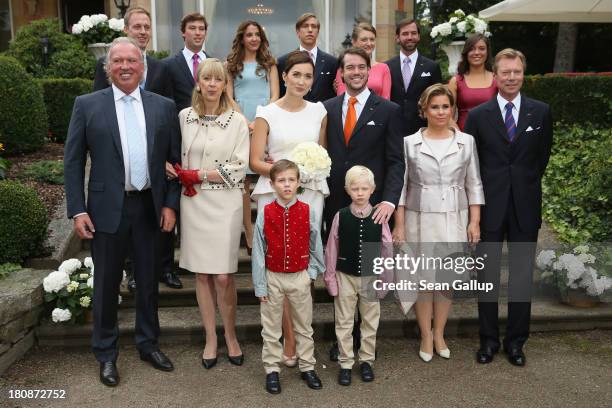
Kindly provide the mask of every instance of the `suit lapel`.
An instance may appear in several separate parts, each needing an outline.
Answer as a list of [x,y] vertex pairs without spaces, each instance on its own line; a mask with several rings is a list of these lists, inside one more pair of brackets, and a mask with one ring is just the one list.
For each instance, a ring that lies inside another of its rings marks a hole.
[[504,141],[508,142],[507,132],[506,131],[497,100],[497,93],[488,103],[487,110],[489,113],[487,117],[491,125],[504,140]]
[[146,56],[147,65],[147,69],[145,83],[145,89],[147,90],[151,88],[152,82],[154,77],[155,77],[157,65],[155,62],[151,63],[152,57]]
[[183,73],[187,80],[191,85],[195,85],[195,82],[184,56],[181,51],[175,56],[175,61],[178,66],[179,70]]
[[389,63],[392,79],[392,86],[400,88],[401,92],[404,93],[405,89],[403,83],[403,79],[401,73],[401,66],[400,57],[398,56],[392,59]]
[[121,159],[121,163],[123,166],[123,155],[121,141],[118,124],[114,97],[112,86],[107,88],[103,91],[105,98],[104,104],[106,107],[105,112],[107,119],[113,142],[118,153]]
[[380,102],[373,92],[371,92],[361,113],[356,124],[350,139],[349,144],[351,140],[352,141],[362,127],[366,125],[370,119],[374,114],[377,107]]
[[532,112],[533,107],[527,98],[526,98],[521,95],[521,101],[519,113],[518,117],[517,132],[513,141],[516,142],[519,137],[523,134],[531,122]]
[[[421,57],[420,53],[415,64],[413,71],[408,88],[407,87],[406,93],[408,93],[413,90],[413,89],[416,85],[415,84],[420,78],[421,75],[424,71],[424,64],[422,56]],[[403,79],[402,82],[403,84]]]
[[145,119],[145,127],[147,143],[147,155],[149,166],[152,162],[152,158],[154,146],[155,139],[154,135],[156,126],[155,125],[156,117],[152,103],[151,98],[151,94],[145,91],[141,91],[141,95]]
[[336,121],[337,125],[337,131],[335,135],[332,135],[332,137],[337,137],[341,141],[341,145],[345,146],[344,136],[344,132],[342,118],[342,107],[344,99],[344,94],[339,95],[341,96],[336,97],[337,102],[333,105],[333,109],[331,113],[330,118]]
[[312,88],[316,88],[315,87],[318,82],[320,77],[323,70],[323,66],[325,65],[325,57],[322,52],[318,47],[317,50],[317,56],[315,64],[314,79]]

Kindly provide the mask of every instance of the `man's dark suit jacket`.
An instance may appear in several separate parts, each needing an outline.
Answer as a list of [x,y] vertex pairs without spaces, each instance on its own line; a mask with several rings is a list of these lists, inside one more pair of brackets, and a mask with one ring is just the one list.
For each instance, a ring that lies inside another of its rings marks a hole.
[[[69,218],[84,212],[88,213],[97,231],[111,234],[117,231],[120,221],[123,205],[125,186],[125,172],[121,142],[112,88],[105,89],[77,97],[75,101],[65,146],[64,161],[65,187],[67,203],[67,214]],[[174,103],[169,99],[147,91],[141,91],[146,124],[147,147],[149,171],[152,194],[157,220],[161,218],[161,207],[167,207],[179,210],[180,188],[179,183],[167,181],[165,173],[165,162],[180,163],[180,131]],[[85,198],[84,185],[85,166],[88,152],[91,159],[87,202]]]
[[[188,66],[182,51],[182,50],[173,56],[169,56],[163,60],[167,70],[170,93],[169,97],[175,101],[176,105],[177,113],[186,108],[191,106],[192,93],[195,86],[195,81]],[[208,59],[208,54],[204,53]]]
[[[146,56],[147,68],[145,86],[145,90],[164,96],[170,97],[170,90],[165,66],[161,61],[154,57]],[[104,68],[105,58],[103,57],[97,60],[93,86],[93,90],[96,91],[110,87]]]
[[[338,66],[338,62],[336,58],[318,48],[316,61],[315,65],[314,80],[311,90],[303,98],[312,102],[321,102],[337,96],[333,88],[333,84]],[[283,96],[286,91],[285,85],[282,79],[282,73],[285,67],[288,53],[278,58],[277,65],[279,74],[280,86],[280,95]]]
[[550,157],[553,135],[551,110],[547,104],[521,95],[521,101],[516,135],[512,143],[508,141],[501,111],[496,96],[487,102],[471,110],[468,115],[464,131],[474,137],[477,144],[481,175],[485,196],[485,205],[482,209],[481,218],[481,228],[485,231],[495,231],[502,228],[509,200],[513,200],[520,228],[524,231],[537,231],[541,225],[541,208],[542,196],[541,181]]
[[404,136],[413,134],[420,128],[426,126],[426,121],[419,116],[418,109],[418,100],[425,89],[431,85],[442,82],[441,72],[439,64],[425,57],[419,53],[414,69],[408,89],[405,89],[401,70],[401,61],[399,55],[386,61],[391,73],[392,82],[391,93],[391,101],[397,103],[402,108],[403,120],[403,132]]
[[403,155],[403,136],[401,132],[401,115],[399,106],[371,92],[359,117],[348,145],[345,144],[342,117],[342,106],[344,93],[324,102],[327,113],[327,149],[332,161],[330,176],[327,181],[331,193],[326,201],[324,211],[328,230],[336,211],[350,204],[351,200],[344,188],[346,172],[354,165],[362,165],[369,168],[374,174],[376,186],[375,192],[369,201],[374,205],[382,201],[387,201],[397,205],[402,190],[405,165]]

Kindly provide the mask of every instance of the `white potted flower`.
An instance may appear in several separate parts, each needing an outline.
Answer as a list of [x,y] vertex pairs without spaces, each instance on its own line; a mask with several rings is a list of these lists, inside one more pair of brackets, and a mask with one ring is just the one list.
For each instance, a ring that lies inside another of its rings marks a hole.
[[612,288],[612,278],[610,268],[612,264],[612,249],[606,248],[594,248],[587,245],[580,245],[567,252],[548,250],[541,251],[536,258],[536,267],[542,271],[541,276],[542,281],[553,284],[559,289],[562,302],[576,307],[592,307],[604,300]]
[[103,14],[98,14],[94,15],[83,15],[78,22],[72,26],[72,33],[80,38],[97,59],[105,55],[108,49],[109,45],[114,39],[123,35],[124,21],[121,19],[109,18]]
[[466,38],[471,35],[477,33],[483,34],[487,37],[492,36],[488,29],[488,25],[486,21],[477,17],[472,14],[466,15],[461,9],[457,9],[453,13],[449,15],[449,20],[443,23],[437,25],[432,28],[430,35],[434,43],[439,44],[448,57],[449,61],[449,74],[454,75],[456,74],[457,67]]

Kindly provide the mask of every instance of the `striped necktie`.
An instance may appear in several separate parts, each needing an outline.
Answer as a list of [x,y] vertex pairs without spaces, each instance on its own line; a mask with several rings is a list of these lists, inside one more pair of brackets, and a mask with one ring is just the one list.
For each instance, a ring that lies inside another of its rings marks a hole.
[[142,129],[139,124],[137,118],[133,104],[134,99],[131,95],[126,95],[122,97],[124,104],[124,120],[128,149],[130,172],[130,181],[132,186],[138,190],[142,190],[148,182],[147,172],[147,147],[142,142]]
[[512,142],[516,134],[516,124],[512,112],[514,106],[512,102],[508,102],[505,106],[506,111],[505,118],[504,122],[509,142]]

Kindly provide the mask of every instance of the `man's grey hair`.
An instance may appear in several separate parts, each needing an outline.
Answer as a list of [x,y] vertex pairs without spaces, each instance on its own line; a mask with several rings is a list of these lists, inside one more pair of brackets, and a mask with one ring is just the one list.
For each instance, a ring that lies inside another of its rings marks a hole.
[[113,49],[116,45],[121,44],[131,44],[140,52],[141,60],[144,63],[145,54],[140,48],[135,40],[129,37],[118,37],[113,40],[105,57],[104,68],[109,84],[112,83],[111,75],[110,70],[110,56]]

